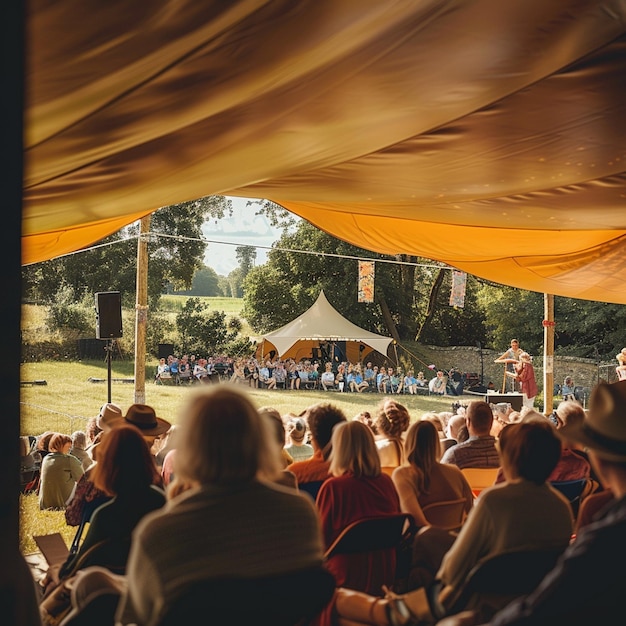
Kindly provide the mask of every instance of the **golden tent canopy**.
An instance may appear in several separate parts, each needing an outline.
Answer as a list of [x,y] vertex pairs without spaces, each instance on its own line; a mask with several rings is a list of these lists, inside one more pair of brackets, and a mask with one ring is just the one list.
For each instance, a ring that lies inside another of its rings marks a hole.
[[29,0],[27,10],[24,139],[23,263],[37,262],[84,247],[160,207],[214,194],[270,199],[345,241],[385,254],[410,254],[433,259],[486,279],[538,292],[626,304],[626,4],[621,0],[594,2],[551,0],[381,2],[377,0],[254,1],[206,2],[178,0],[102,2]]
[[329,302],[322,290],[314,304],[306,311],[284,326],[265,335],[257,348],[257,358],[265,358],[273,353],[283,359],[293,358],[297,361],[303,358],[313,358],[317,354],[320,358],[325,354],[328,360],[346,360],[353,363],[362,361],[363,354],[366,347],[387,356],[387,350],[393,339],[363,329],[343,317]]

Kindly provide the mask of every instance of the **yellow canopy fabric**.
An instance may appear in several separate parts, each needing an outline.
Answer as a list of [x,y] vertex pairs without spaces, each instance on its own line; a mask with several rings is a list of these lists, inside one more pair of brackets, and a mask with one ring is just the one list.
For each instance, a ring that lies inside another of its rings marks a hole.
[[233,0],[227,3],[172,0],[102,2],[95,0],[29,0],[27,18],[23,263],[37,262],[84,247],[159,207],[212,194],[271,199],[337,237],[377,252],[421,255],[500,283],[552,294],[626,304],[626,2],[622,0],[405,0]]

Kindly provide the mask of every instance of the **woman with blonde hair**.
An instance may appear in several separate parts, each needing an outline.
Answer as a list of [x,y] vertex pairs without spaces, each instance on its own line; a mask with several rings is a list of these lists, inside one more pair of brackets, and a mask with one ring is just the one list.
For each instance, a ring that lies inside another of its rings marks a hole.
[[[363,518],[400,513],[400,502],[391,478],[382,472],[379,458],[371,429],[358,419],[336,424],[333,430],[330,460],[330,477],[321,486],[316,501],[320,516],[325,547],[328,548],[348,525]],[[393,549],[366,554],[338,554],[327,560],[326,566],[335,577],[338,586],[345,586],[375,594],[381,593],[382,585],[392,585],[395,579],[396,553]]]

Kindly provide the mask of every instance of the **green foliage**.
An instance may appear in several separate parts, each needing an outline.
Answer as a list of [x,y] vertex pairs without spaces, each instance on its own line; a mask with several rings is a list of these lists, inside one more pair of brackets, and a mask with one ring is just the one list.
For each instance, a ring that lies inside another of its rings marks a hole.
[[439,291],[434,312],[429,322],[424,328],[420,339],[421,343],[440,346],[448,346],[475,345],[477,341],[484,342],[486,337],[485,314],[478,296],[480,285],[474,277],[468,275],[466,286],[465,302],[462,308],[449,306],[449,301],[451,286],[451,272],[447,270],[443,272],[443,282]]
[[209,297],[215,297],[224,295],[220,287],[219,278],[214,269],[209,267],[203,266],[194,273],[191,290],[175,291],[174,295],[200,296]]
[[[60,288],[68,287],[76,301],[86,292],[91,294],[101,291],[121,291],[124,306],[131,307],[135,304],[137,264],[137,237],[139,230],[138,225],[131,225],[104,239],[93,249],[23,268],[24,297],[35,302],[53,303]],[[208,217],[222,217],[232,209],[230,201],[222,196],[209,196],[204,198],[162,208],[152,214],[150,224],[151,237],[148,247],[149,256],[148,271],[148,303],[151,308],[155,308],[166,284],[170,283],[176,288],[190,288],[195,271],[203,267],[202,260],[206,246],[202,239],[202,226]]]
[[54,330],[68,329],[75,331],[79,334],[85,334],[92,330],[94,326],[94,322],[89,317],[84,303],[76,302],[73,297],[72,290],[67,286],[63,286],[57,293],[56,301],[49,307],[48,314],[48,324]]
[[178,347],[181,353],[195,354],[205,356],[220,353],[232,342],[237,338],[237,332],[228,331],[226,320],[226,315],[223,311],[211,310],[197,298],[189,298],[176,318],[176,324],[180,337],[181,342]]
[[242,277],[245,281],[245,278],[253,266],[257,255],[256,248],[253,246],[238,246],[236,249],[236,258],[239,263],[239,266],[241,270]]

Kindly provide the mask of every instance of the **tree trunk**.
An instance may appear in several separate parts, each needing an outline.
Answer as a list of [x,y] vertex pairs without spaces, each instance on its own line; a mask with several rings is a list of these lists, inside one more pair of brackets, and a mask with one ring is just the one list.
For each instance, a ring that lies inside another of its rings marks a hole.
[[430,323],[435,311],[437,298],[443,281],[445,269],[441,268],[439,271],[437,276],[434,281],[430,291],[428,307],[424,318],[419,328],[415,338],[415,342],[419,342],[421,334],[428,323]]
[[397,342],[401,341],[394,321],[388,306],[384,297],[378,297],[377,300],[382,312],[383,318],[391,336]]

